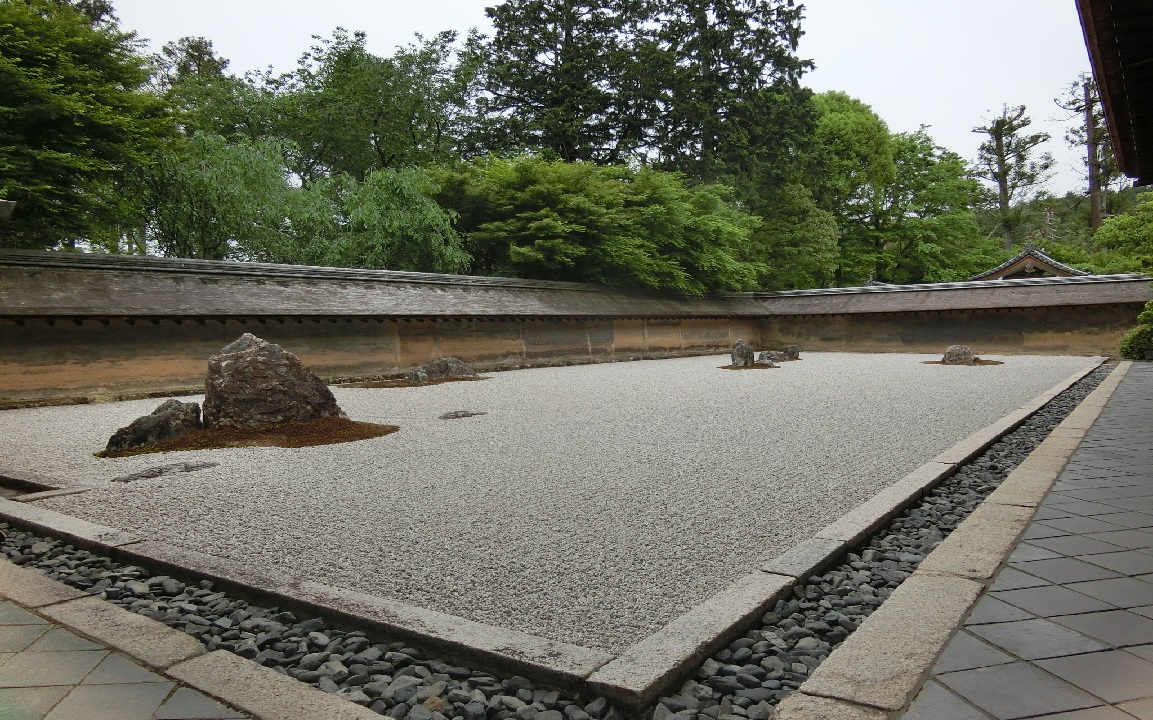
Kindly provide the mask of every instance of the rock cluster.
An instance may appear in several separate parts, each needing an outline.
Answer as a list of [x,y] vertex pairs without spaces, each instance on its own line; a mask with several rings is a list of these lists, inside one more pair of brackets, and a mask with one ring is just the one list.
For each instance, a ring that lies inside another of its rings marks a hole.
[[205,385],[203,419],[205,427],[255,427],[293,421],[304,421],[327,417],[345,417],[325,382],[306,368],[294,354],[249,333],[245,334],[210,358]]
[[[1,524],[8,537],[0,542],[0,552],[15,564],[36,567],[55,579],[195,635],[211,649],[226,649],[397,720],[622,720],[603,698],[584,699],[537,685],[522,677],[503,677],[426,658],[402,643],[377,642],[363,633],[331,630],[322,619],[301,620],[291,613],[256,606],[215,591],[210,581],[188,584],[166,575],[150,576],[144,568],[117,564],[108,558]],[[704,662],[694,677],[641,716],[650,720],[767,720],[775,704],[795,690],[811,673],[919,564],[1108,374],[1111,368],[1099,368],[970,462],[822,575],[805,578],[752,629]]]
[[978,359],[969,347],[964,345],[952,345],[946,348],[941,363],[947,365],[972,365],[976,363]]
[[755,352],[752,346],[743,339],[738,339],[734,344],[731,351],[731,363],[733,367],[745,367],[753,365]]
[[185,436],[191,431],[202,427],[200,406],[196,403],[186,403],[173,399],[167,399],[150,414],[136,419],[126,427],[118,429],[111,437],[106,445],[105,454],[113,454],[163,441],[172,440]]
[[454,357],[446,357],[423,364],[409,371],[406,375],[406,379],[410,382],[421,384],[431,381],[453,378],[466,378],[477,377],[477,373],[466,363]]

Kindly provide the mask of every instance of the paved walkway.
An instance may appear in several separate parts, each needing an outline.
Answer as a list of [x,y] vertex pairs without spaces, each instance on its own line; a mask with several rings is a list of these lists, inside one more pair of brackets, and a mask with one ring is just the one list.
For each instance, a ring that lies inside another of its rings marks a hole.
[[1153,364],[1135,362],[1074,454],[1008,561],[934,666],[932,675],[902,720],[1006,720],[1043,716],[1048,720],[1153,720]]
[[0,602],[0,720],[233,720],[247,717],[190,688],[184,687],[139,665],[124,655],[98,643],[92,642],[12,602]]

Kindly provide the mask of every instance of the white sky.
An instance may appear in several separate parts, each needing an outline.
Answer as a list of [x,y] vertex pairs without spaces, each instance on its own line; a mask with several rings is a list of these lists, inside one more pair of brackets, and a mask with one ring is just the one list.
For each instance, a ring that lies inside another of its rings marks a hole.
[[[1058,174],[1049,188],[1058,193],[1085,187],[1080,160],[1063,142],[1067,115],[1052,103],[1089,65],[1074,0],[808,0],[800,56],[812,59],[818,67],[804,81],[816,91],[841,90],[868,103],[896,131],[911,131],[925,123],[936,142],[973,160],[981,138],[970,130],[998,112],[1003,104],[1027,106],[1037,128],[1053,135],[1047,149],[1058,159]],[[210,38],[219,54],[231,60],[230,70],[237,73],[270,65],[278,71],[292,69],[315,35],[328,36],[336,26],[367,32],[369,50],[387,56],[396,46],[410,43],[417,32],[428,36],[445,29],[490,31],[483,8],[494,0],[113,0],[124,29],[136,31],[155,48],[186,35]]]

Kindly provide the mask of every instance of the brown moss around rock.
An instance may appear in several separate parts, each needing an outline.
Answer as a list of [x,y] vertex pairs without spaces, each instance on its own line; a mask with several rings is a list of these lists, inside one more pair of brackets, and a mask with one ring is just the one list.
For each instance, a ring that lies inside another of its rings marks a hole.
[[400,430],[398,426],[354,421],[345,418],[327,417],[306,421],[287,422],[268,426],[247,428],[221,427],[195,430],[182,438],[148,445],[112,454],[102,451],[94,454],[98,457],[123,457],[152,453],[244,447],[276,447],[295,448],[351,442],[384,436]]
[[986,366],[1001,365],[1005,363],[1003,361],[987,360],[979,358],[975,358],[971,363],[948,363],[941,361],[922,361],[922,364],[944,365],[953,366]]
[[461,381],[477,381],[491,379],[485,376],[476,377],[449,377],[437,379],[431,379],[422,383],[415,382],[402,378],[341,384],[336,386],[342,388],[368,388],[372,389],[383,388],[400,388],[421,387]]
[[756,370],[779,369],[779,365],[770,365],[758,362],[754,362],[753,364],[741,366],[733,365],[719,366],[719,369],[732,370]]

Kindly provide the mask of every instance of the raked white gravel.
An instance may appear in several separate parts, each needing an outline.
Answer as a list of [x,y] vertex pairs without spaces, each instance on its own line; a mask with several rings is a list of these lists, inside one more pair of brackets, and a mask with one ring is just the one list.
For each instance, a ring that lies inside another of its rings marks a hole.
[[[405,389],[335,389],[339,403],[352,419],[400,425],[398,433],[368,441],[300,449],[257,448],[188,452],[110,460],[91,457],[115,429],[152,410],[161,400],[0,411],[0,464],[44,473],[73,483],[100,485],[88,492],[38,502],[44,507],[258,566],[271,566],[322,581],[537,635],[614,652],[640,640],[750,570],[805,538],[945,449],[1090,364],[1089,357],[1010,356],[1000,366],[956,367],[923,364],[926,355],[811,353],[776,370],[726,371],[727,355],[493,373],[490,380]],[[129,483],[107,483],[111,477],[162,464],[198,460],[219,462],[213,469]],[[450,410],[480,410],[487,415],[451,420],[437,419]]]

